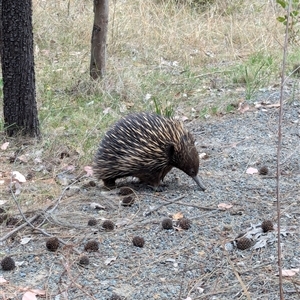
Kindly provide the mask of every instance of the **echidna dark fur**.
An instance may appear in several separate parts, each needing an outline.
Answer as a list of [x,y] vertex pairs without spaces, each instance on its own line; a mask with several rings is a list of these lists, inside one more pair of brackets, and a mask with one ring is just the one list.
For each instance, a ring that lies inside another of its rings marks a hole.
[[131,176],[137,177],[142,181],[156,188],[174,166],[193,178],[202,191],[206,189],[197,175],[199,167],[199,156],[194,143],[195,141],[192,135],[186,130],[181,122],[177,120],[149,113],[137,113],[131,114],[117,122],[112,128],[108,130],[101,142],[95,158],[94,167],[94,173],[97,178],[103,180],[105,186],[110,187],[114,186],[116,179]]

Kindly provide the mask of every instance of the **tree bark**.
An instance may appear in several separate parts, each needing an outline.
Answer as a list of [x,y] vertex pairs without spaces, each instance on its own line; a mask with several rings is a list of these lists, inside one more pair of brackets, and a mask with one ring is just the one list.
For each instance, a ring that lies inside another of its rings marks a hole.
[[3,92],[4,96],[4,116],[5,130],[9,136],[13,136],[19,134],[25,135],[37,138],[40,134],[36,101],[35,80],[33,43],[32,20],[32,0],[2,0],[2,16],[1,14],[2,26],[3,49],[2,58]]
[[106,70],[106,47],[107,37],[108,23],[109,7],[108,0],[94,0],[94,23],[92,32],[91,49],[90,75],[94,79],[103,78]]
[[2,0],[0,0],[0,58],[2,61],[3,42],[2,31]]

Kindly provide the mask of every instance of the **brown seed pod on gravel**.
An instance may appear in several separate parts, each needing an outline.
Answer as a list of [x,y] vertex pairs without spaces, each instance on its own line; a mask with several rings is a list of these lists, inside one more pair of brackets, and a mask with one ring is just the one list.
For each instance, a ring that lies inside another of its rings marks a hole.
[[259,174],[262,175],[267,175],[269,171],[267,166],[264,166],[259,169]]
[[134,236],[136,237],[133,237],[132,241],[134,246],[139,247],[143,248],[141,247],[143,247],[145,242],[144,239],[144,238],[138,236]]
[[172,219],[168,218],[164,218],[162,221],[162,225],[163,229],[168,229],[166,230],[171,229],[173,228],[173,224]]
[[103,180],[105,187],[114,187],[116,179],[131,176],[137,177],[142,181],[156,188],[173,167],[178,168],[193,178],[202,191],[206,189],[197,175],[199,167],[199,156],[195,146],[195,140],[191,133],[184,128],[183,123],[177,120],[150,113],[138,113],[131,114],[117,122],[105,135],[96,154],[93,168],[95,176],[100,180]]
[[90,187],[95,187],[96,186],[96,182],[92,180],[90,181],[88,182],[90,183],[88,183]]
[[266,232],[274,230],[274,226],[272,221],[270,220],[264,220],[261,225],[261,227],[264,233],[265,232]]
[[7,256],[8,257],[4,257],[1,262],[1,266],[4,271],[10,271],[14,269],[15,267],[15,263],[13,259],[11,257]]
[[131,196],[126,196],[128,197],[124,197],[122,200],[122,206],[131,206],[134,202],[134,198]]
[[127,187],[121,187],[119,191],[119,194],[125,196],[129,195],[133,193],[133,190],[131,188]]
[[53,237],[49,238],[46,242],[46,246],[48,250],[54,252],[58,249],[59,245],[59,241],[57,237]]
[[99,243],[97,241],[93,240],[89,241],[85,244],[84,250],[88,252],[95,252],[99,250]]
[[113,222],[109,220],[105,220],[102,224],[102,227],[107,230],[112,231],[114,228],[114,224]]
[[188,230],[191,226],[191,222],[190,220],[186,218],[183,218],[178,221],[178,226],[185,230]]
[[92,218],[88,220],[88,226],[96,226],[97,224],[97,220],[94,218]]
[[88,265],[89,264],[89,260],[88,256],[84,255],[82,255],[79,259],[79,264],[82,265]]
[[240,238],[240,239],[236,241],[237,248],[241,250],[244,250],[250,248],[252,246],[252,242],[249,238],[244,237]]

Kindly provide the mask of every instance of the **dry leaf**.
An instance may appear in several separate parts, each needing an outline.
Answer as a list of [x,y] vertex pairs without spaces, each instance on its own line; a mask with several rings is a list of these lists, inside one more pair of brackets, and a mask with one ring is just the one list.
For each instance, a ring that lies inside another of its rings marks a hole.
[[258,171],[256,168],[249,167],[246,171],[247,174],[251,174],[251,175],[259,172]]
[[178,226],[174,226],[173,228],[177,231],[185,231],[185,230]]
[[242,113],[244,113],[250,109],[249,105],[248,104],[244,102],[240,102],[238,106],[238,109],[236,109]]
[[103,206],[97,203],[94,202],[90,204],[90,207],[93,209],[101,209],[105,210],[105,206]]
[[7,201],[8,200],[0,200],[0,206],[4,205]]
[[22,300],[37,300],[36,295],[36,294],[30,291],[29,291],[25,292],[25,293],[22,298]]
[[134,103],[132,102],[126,102],[126,106],[128,109],[134,106]]
[[28,243],[32,238],[28,237],[23,237],[25,238],[22,238],[20,243],[23,245]]
[[36,295],[40,295],[42,296],[46,295],[45,291],[36,289],[31,289],[33,290],[27,291],[25,292],[22,298],[22,300],[37,300]]
[[234,247],[233,248],[233,243],[229,242],[224,245],[224,249],[229,252],[229,251],[233,251]]
[[34,163],[37,164],[38,164],[42,163],[42,159],[38,157],[34,159]]
[[7,283],[9,282],[2,277],[0,277],[0,284]]
[[122,103],[122,105],[121,103],[119,109],[121,113],[123,113],[127,111],[127,107],[126,104]]
[[24,154],[22,155],[21,155],[17,157],[19,161],[24,162],[22,163],[27,163],[28,161],[28,154]]
[[[25,262],[26,261],[15,261],[16,266],[22,266]],[[27,289],[23,289],[23,291],[27,291],[29,289],[25,288]]]
[[231,204],[223,203],[219,203],[221,204],[218,204],[218,208],[224,210],[226,210],[231,208],[234,206]]
[[69,172],[71,172],[75,171],[76,167],[73,165],[67,165],[66,167],[65,165],[63,169]]
[[172,217],[173,219],[174,220],[178,220],[183,218],[183,214],[180,212],[175,213]]
[[5,142],[5,143],[1,145],[1,150],[6,150],[8,147],[9,146],[9,142]]
[[144,98],[145,101],[147,101],[153,96],[151,94],[147,93]]
[[85,166],[84,169],[85,173],[86,171],[86,176],[90,177],[93,176],[93,168],[90,166]]
[[115,222],[116,227],[118,227],[126,225],[131,223],[131,221],[132,220],[128,219],[124,218],[126,219],[120,219]]
[[172,262],[173,263],[177,261],[173,258],[168,258],[164,261],[168,262]]
[[186,116],[182,116],[181,119],[182,122],[184,122],[188,120],[188,117]]
[[50,54],[50,50],[46,49],[42,49],[44,50],[41,50],[41,53],[45,56],[49,56]]
[[26,180],[25,176],[21,174],[21,173],[17,171],[13,171],[12,174],[13,180],[15,180],[21,183],[27,182],[26,181]]
[[53,185],[51,184],[56,184],[56,182],[54,178],[49,178],[51,179],[42,179],[42,181],[44,184]]
[[181,92],[177,92],[174,96],[176,98],[180,98],[181,94]]
[[255,243],[256,244],[252,246],[254,247],[251,248],[255,249],[253,250],[263,248],[267,245],[268,239],[264,238],[261,238],[260,240]]
[[109,264],[117,259],[117,257],[109,257],[111,258],[107,258],[104,263],[106,264],[104,265],[109,265]]
[[286,277],[291,277],[295,275],[299,272],[300,269],[298,267],[297,269],[283,270],[282,271],[282,275]]
[[199,156],[200,159],[207,159],[208,157],[207,153],[200,153]]
[[107,114],[111,111],[111,107],[107,107],[107,108],[103,110],[103,114],[106,115]]
[[280,103],[273,104],[265,103],[261,102],[263,103],[255,103],[255,108],[265,107],[266,108],[276,108],[280,107]]
[[11,188],[13,190],[14,190],[15,195],[19,195],[21,193],[21,189],[22,189],[21,185],[18,181],[14,181],[13,183],[12,181]]

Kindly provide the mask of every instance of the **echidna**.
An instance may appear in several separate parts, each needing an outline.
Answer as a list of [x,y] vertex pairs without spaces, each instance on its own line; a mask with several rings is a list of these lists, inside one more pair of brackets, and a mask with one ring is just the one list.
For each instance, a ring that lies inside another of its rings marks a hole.
[[172,118],[163,117],[157,114],[145,113],[135,113],[121,119],[107,132],[101,142],[95,158],[94,173],[98,178],[103,180],[105,186],[110,187],[114,186],[116,179],[131,176],[137,177],[142,181],[156,188],[174,166],[193,178],[199,187],[204,191],[206,189],[197,175],[199,167],[199,156],[194,143],[195,141],[191,133],[186,130],[181,122]]

